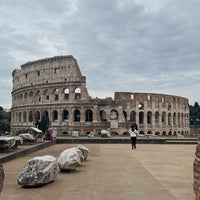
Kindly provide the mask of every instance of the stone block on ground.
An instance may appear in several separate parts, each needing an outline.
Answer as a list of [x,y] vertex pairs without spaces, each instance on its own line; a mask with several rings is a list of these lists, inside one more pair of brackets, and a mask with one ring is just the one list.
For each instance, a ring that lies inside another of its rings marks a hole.
[[73,131],[72,134],[73,139],[74,138],[78,138],[79,136],[79,135],[78,131]]
[[101,130],[101,137],[104,138],[110,138],[111,137],[110,133],[106,130]]
[[58,165],[60,169],[60,171],[67,171],[76,170],[77,167],[81,165],[84,159],[84,158],[81,151],[76,147],[71,148],[67,149],[66,149],[62,152],[61,153],[58,158],[57,163],[58,161]]
[[18,184],[22,186],[23,187],[35,187],[44,185],[53,181],[57,178],[58,168],[56,158],[50,155],[45,155],[47,156],[35,157],[34,158],[29,160],[25,165],[23,170],[21,171],[17,180]]
[[78,145],[77,148],[81,151],[83,155],[84,161],[87,159],[89,153],[89,149],[82,145]]

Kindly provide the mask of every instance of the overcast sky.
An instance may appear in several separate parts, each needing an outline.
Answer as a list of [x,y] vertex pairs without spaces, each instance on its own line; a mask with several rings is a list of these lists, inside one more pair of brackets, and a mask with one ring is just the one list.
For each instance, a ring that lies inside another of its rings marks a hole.
[[63,55],[73,55],[77,60],[83,75],[86,76],[87,86],[90,96],[102,98],[111,96],[112,98],[115,91],[160,93],[180,96],[188,98],[190,105],[200,101],[199,95],[200,90],[200,0],[97,0],[34,0],[30,1],[26,0],[0,0],[0,106],[7,108],[11,108],[12,75],[12,71],[26,62],[48,57]]

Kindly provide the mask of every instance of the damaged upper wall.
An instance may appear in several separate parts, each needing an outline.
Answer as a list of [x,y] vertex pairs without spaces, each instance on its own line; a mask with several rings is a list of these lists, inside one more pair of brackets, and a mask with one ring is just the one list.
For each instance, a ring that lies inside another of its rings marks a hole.
[[49,58],[42,59],[30,62],[24,63],[26,64],[21,65],[21,69],[17,69],[13,70],[12,77],[13,75],[13,90],[24,87],[29,86],[40,84],[46,84],[64,82],[80,82],[85,83],[86,81],[86,77],[82,75],[80,69],[76,60],[73,56],[69,55],[70,56],[57,56]]
[[119,101],[119,100],[128,102],[135,101],[139,101],[143,102],[145,101],[149,101],[157,103],[166,103],[171,104],[175,103],[185,105],[188,109],[189,101],[188,103],[188,98],[186,98],[178,96],[164,94],[154,93],[142,93],[124,92],[115,92],[114,97],[114,99]]

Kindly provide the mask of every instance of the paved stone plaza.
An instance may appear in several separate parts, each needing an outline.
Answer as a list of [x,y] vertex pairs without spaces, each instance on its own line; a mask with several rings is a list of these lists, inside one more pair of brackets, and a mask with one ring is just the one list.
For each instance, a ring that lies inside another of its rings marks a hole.
[[74,172],[68,173],[58,173],[58,177],[56,181],[42,187],[25,189],[18,186],[17,181],[19,173],[22,169],[27,161],[34,156],[51,155],[58,157],[61,152],[65,149],[77,145],[69,144],[57,144],[11,161],[4,163],[5,177],[4,187],[0,197],[1,200],[33,200],[37,199],[42,200],[64,200],[68,199],[79,200],[163,200],[194,200],[193,187],[193,163],[195,156],[196,145],[182,145],[138,144],[137,149],[132,150],[130,144],[83,144],[90,150],[88,159]]

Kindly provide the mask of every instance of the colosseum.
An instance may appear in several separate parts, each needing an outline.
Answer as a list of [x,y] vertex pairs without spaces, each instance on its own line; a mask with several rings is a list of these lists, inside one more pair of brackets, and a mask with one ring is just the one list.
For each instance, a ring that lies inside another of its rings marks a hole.
[[52,127],[57,129],[58,134],[70,134],[74,131],[78,131],[81,136],[87,134],[92,131],[95,135],[99,134],[101,130],[105,130],[109,131],[111,135],[126,135],[133,122],[138,124],[140,134],[169,135],[175,135],[179,133],[183,135],[188,135],[190,131],[189,124],[189,112],[188,99],[183,97],[165,94],[147,93],[123,92],[114,92],[114,98],[109,97],[104,99],[98,98],[92,98],[89,94],[86,85],[86,77],[82,75],[80,68],[75,58],[70,55],[65,56],[59,56],[42,59],[23,64],[20,69],[15,69],[12,74],[13,80],[11,119],[11,131],[13,135],[17,134],[19,130],[26,129],[35,126],[36,122],[40,121],[42,116],[48,117]]

